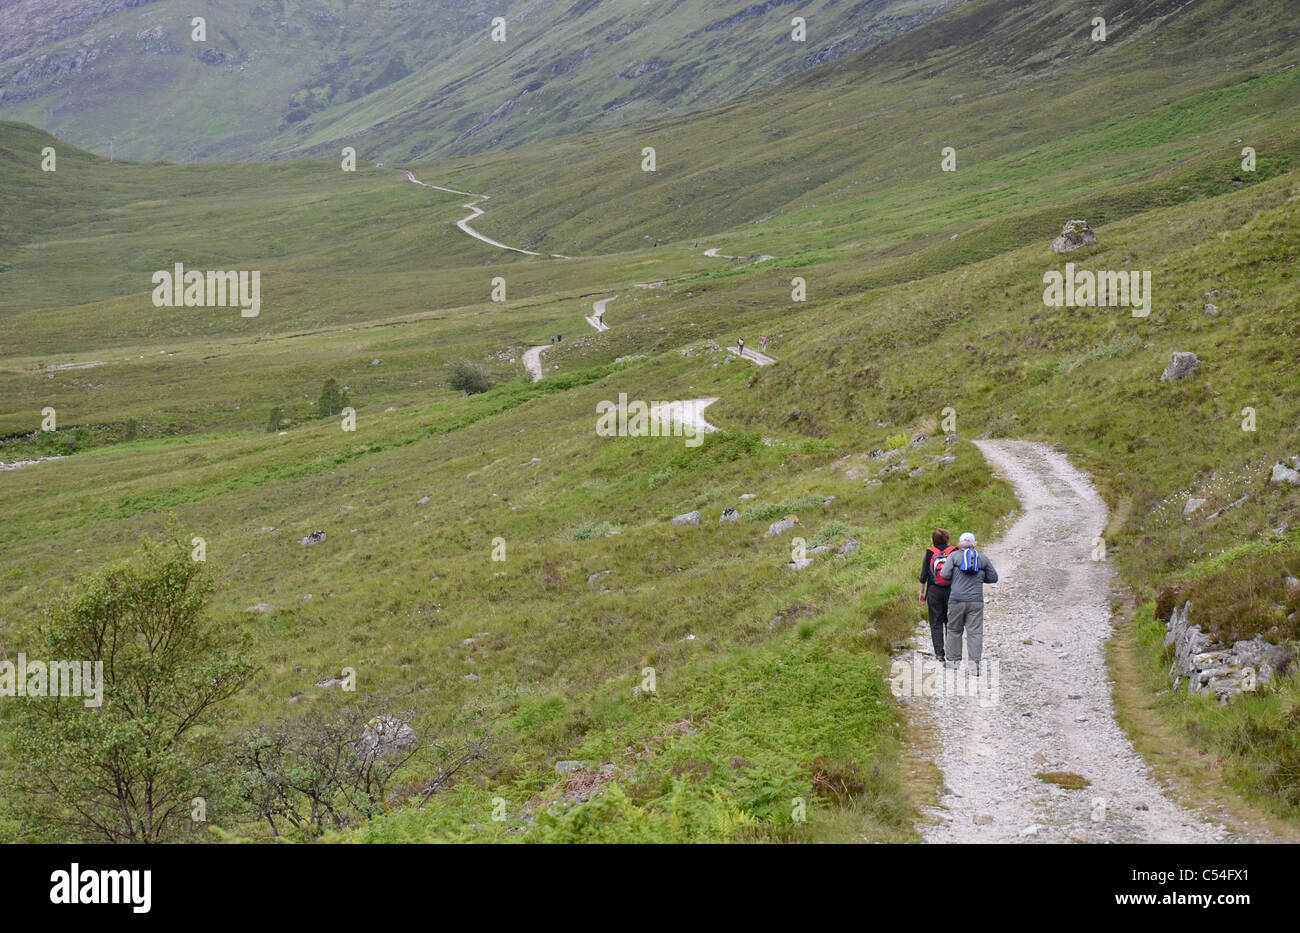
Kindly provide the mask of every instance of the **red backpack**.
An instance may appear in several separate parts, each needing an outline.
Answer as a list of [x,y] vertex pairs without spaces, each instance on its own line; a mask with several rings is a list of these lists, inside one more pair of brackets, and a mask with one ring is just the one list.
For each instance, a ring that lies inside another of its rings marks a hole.
[[945,580],[941,578],[935,569],[934,564],[936,558],[941,557],[946,557],[954,551],[958,549],[957,546],[950,546],[945,549],[941,549],[932,546],[926,549],[931,555],[929,563],[929,574],[933,583],[942,586],[947,586],[951,584],[951,580]]

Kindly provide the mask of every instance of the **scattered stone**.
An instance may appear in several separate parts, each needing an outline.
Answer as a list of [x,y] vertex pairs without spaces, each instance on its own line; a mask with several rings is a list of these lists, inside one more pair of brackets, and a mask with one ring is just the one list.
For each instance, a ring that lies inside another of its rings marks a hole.
[[799,524],[798,519],[791,517],[787,517],[772,523],[766,533],[769,537],[782,534]]
[[1071,220],[1065,224],[1060,235],[1052,242],[1052,250],[1057,253],[1068,252],[1098,242],[1098,238],[1086,220]]
[[1192,372],[1199,364],[1199,358],[1192,352],[1177,351],[1172,354],[1171,362],[1167,365],[1160,378],[1161,382],[1184,378]]
[[955,444],[958,439],[958,435],[954,433],[949,435],[945,439],[945,444],[950,445]]
[[866,488],[872,488],[884,485],[880,479],[871,479],[866,482],[865,485]]
[[1197,498],[1193,497],[1188,499],[1183,512],[1184,517],[1189,516],[1200,508],[1207,500],[1204,498]]
[[431,496],[427,495],[417,500],[417,504],[422,504],[420,505],[427,504],[431,500]]
[[1219,307],[1211,303],[1206,303],[1204,306],[1204,313],[1210,315],[1217,315],[1219,312]]
[[740,517],[739,512],[734,508],[728,508],[723,510],[719,520],[724,522],[731,521],[738,521]]
[[557,774],[569,774],[584,770],[583,762],[575,760],[562,760],[556,762],[554,769]]
[[340,688],[344,686],[345,681],[340,678],[330,678],[316,683],[316,686],[324,688]]
[[813,554],[824,552],[830,550],[830,545],[816,545],[807,552]]
[[689,512],[678,515],[671,520],[671,525],[699,525],[701,514],[699,510],[694,510]]
[[1175,609],[1166,625],[1165,645],[1174,645],[1174,661],[1170,673],[1177,673],[1175,685],[1181,684],[1182,676],[1188,677],[1188,693],[1209,693],[1224,701],[1241,692],[1254,690],[1257,686],[1291,670],[1296,652],[1288,645],[1271,643],[1258,636],[1248,640],[1239,640],[1230,647],[1215,642],[1189,619],[1191,605],[1190,601]]
[[908,476],[912,478],[922,475],[925,472],[923,468],[919,467],[908,473]]
[[1036,836],[1040,828],[1039,824],[1033,824],[1020,831],[1019,835],[1023,837]]
[[956,462],[956,458],[952,456],[943,456],[938,462],[938,467],[943,468]]
[[836,496],[832,495],[826,497],[823,501],[823,507],[829,507],[831,503],[835,500]]
[[869,451],[868,456],[873,459],[879,459],[885,455],[885,450],[877,448]]
[[407,750],[415,746],[417,742],[416,732],[405,722],[392,716],[378,716],[371,719],[367,724],[361,735],[353,745],[354,752],[362,759],[385,756],[394,752]]
[[1274,464],[1269,481],[1274,484],[1279,484],[1285,482],[1294,485],[1300,485],[1300,472],[1285,465],[1279,462]]
[[858,540],[850,539],[839,548],[837,553],[839,557],[847,558],[853,555],[860,546]]
[[315,531],[302,538],[299,543],[305,545],[313,545],[326,539],[326,533],[322,531]]
[[269,604],[262,602],[249,607],[244,611],[251,612],[264,612],[272,610],[274,608]]
[[911,441],[911,446],[917,446],[927,440],[927,436],[922,434],[918,434],[913,437]]
[[479,680],[479,676],[473,672],[461,676],[461,680],[475,681]]
[[788,562],[784,565],[787,569],[800,570],[805,568],[813,563],[812,558],[804,558],[797,560]]
[[739,496],[739,501],[744,501],[756,498],[756,494],[743,494]]
[[979,814],[972,818],[975,825],[991,825],[995,821],[991,814]]
[[602,576],[612,573],[612,570],[603,570],[591,574],[587,579],[588,586],[594,583]]

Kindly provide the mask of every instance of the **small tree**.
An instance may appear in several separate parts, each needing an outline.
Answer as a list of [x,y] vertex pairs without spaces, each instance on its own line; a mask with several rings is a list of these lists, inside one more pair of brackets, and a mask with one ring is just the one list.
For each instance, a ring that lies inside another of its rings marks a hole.
[[192,560],[187,546],[178,541],[172,544],[147,543],[142,561],[115,565],[84,581],[49,608],[35,640],[39,659],[102,663],[102,690],[98,706],[86,706],[86,696],[28,696],[21,702],[7,701],[13,712],[10,728],[12,759],[16,764],[17,816],[32,839],[154,843],[172,840],[188,825],[192,798],[218,793],[223,783],[213,774],[222,752],[211,732],[224,703],[250,679],[254,669],[241,659],[242,646],[225,639],[202,615],[212,585],[203,577],[203,564]]
[[349,406],[350,402],[346,391],[341,390],[335,379],[331,378],[324,383],[318,402],[318,416],[322,418],[331,417],[340,413],[344,408]]
[[448,367],[449,383],[453,389],[464,392],[468,395],[483,393],[492,388],[493,382],[491,376],[483,366],[463,359],[451,361]]

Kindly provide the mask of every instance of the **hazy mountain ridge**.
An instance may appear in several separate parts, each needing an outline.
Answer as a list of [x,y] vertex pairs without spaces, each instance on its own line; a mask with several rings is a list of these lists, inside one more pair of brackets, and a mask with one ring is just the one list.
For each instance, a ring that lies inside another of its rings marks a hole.
[[[775,0],[763,3],[687,1],[649,6],[632,0],[583,0],[566,6],[527,0],[492,7],[462,0],[408,0],[365,9],[339,0],[308,4],[282,0],[246,6],[222,0],[194,10],[175,0],[103,0],[90,4],[20,0],[0,22],[0,117],[30,122],[93,151],[106,151],[111,138],[122,156],[151,159],[250,159],[325,154],[350,141],[371,158],[407,158],[475,152],[705,107],[874,45],[931,19],[954,0],[869,0],[845,6],[834,0],[810,6]],[[791,21],[796,14],[807,21],[807,42],[791,42]],[[206,42],[191,40],[191,17],[205,16]],[[506,18],[506,42],[494,42],[490,35],[496,15]]]

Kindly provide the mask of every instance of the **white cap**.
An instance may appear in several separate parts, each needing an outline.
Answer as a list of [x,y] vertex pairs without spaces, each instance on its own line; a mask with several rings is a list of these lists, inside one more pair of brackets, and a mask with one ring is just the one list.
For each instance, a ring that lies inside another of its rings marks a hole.
[[974,533],[966,532],[961,534],[958,543],[960,547],[972,547],[976,545],[976,540],[973,534]]

